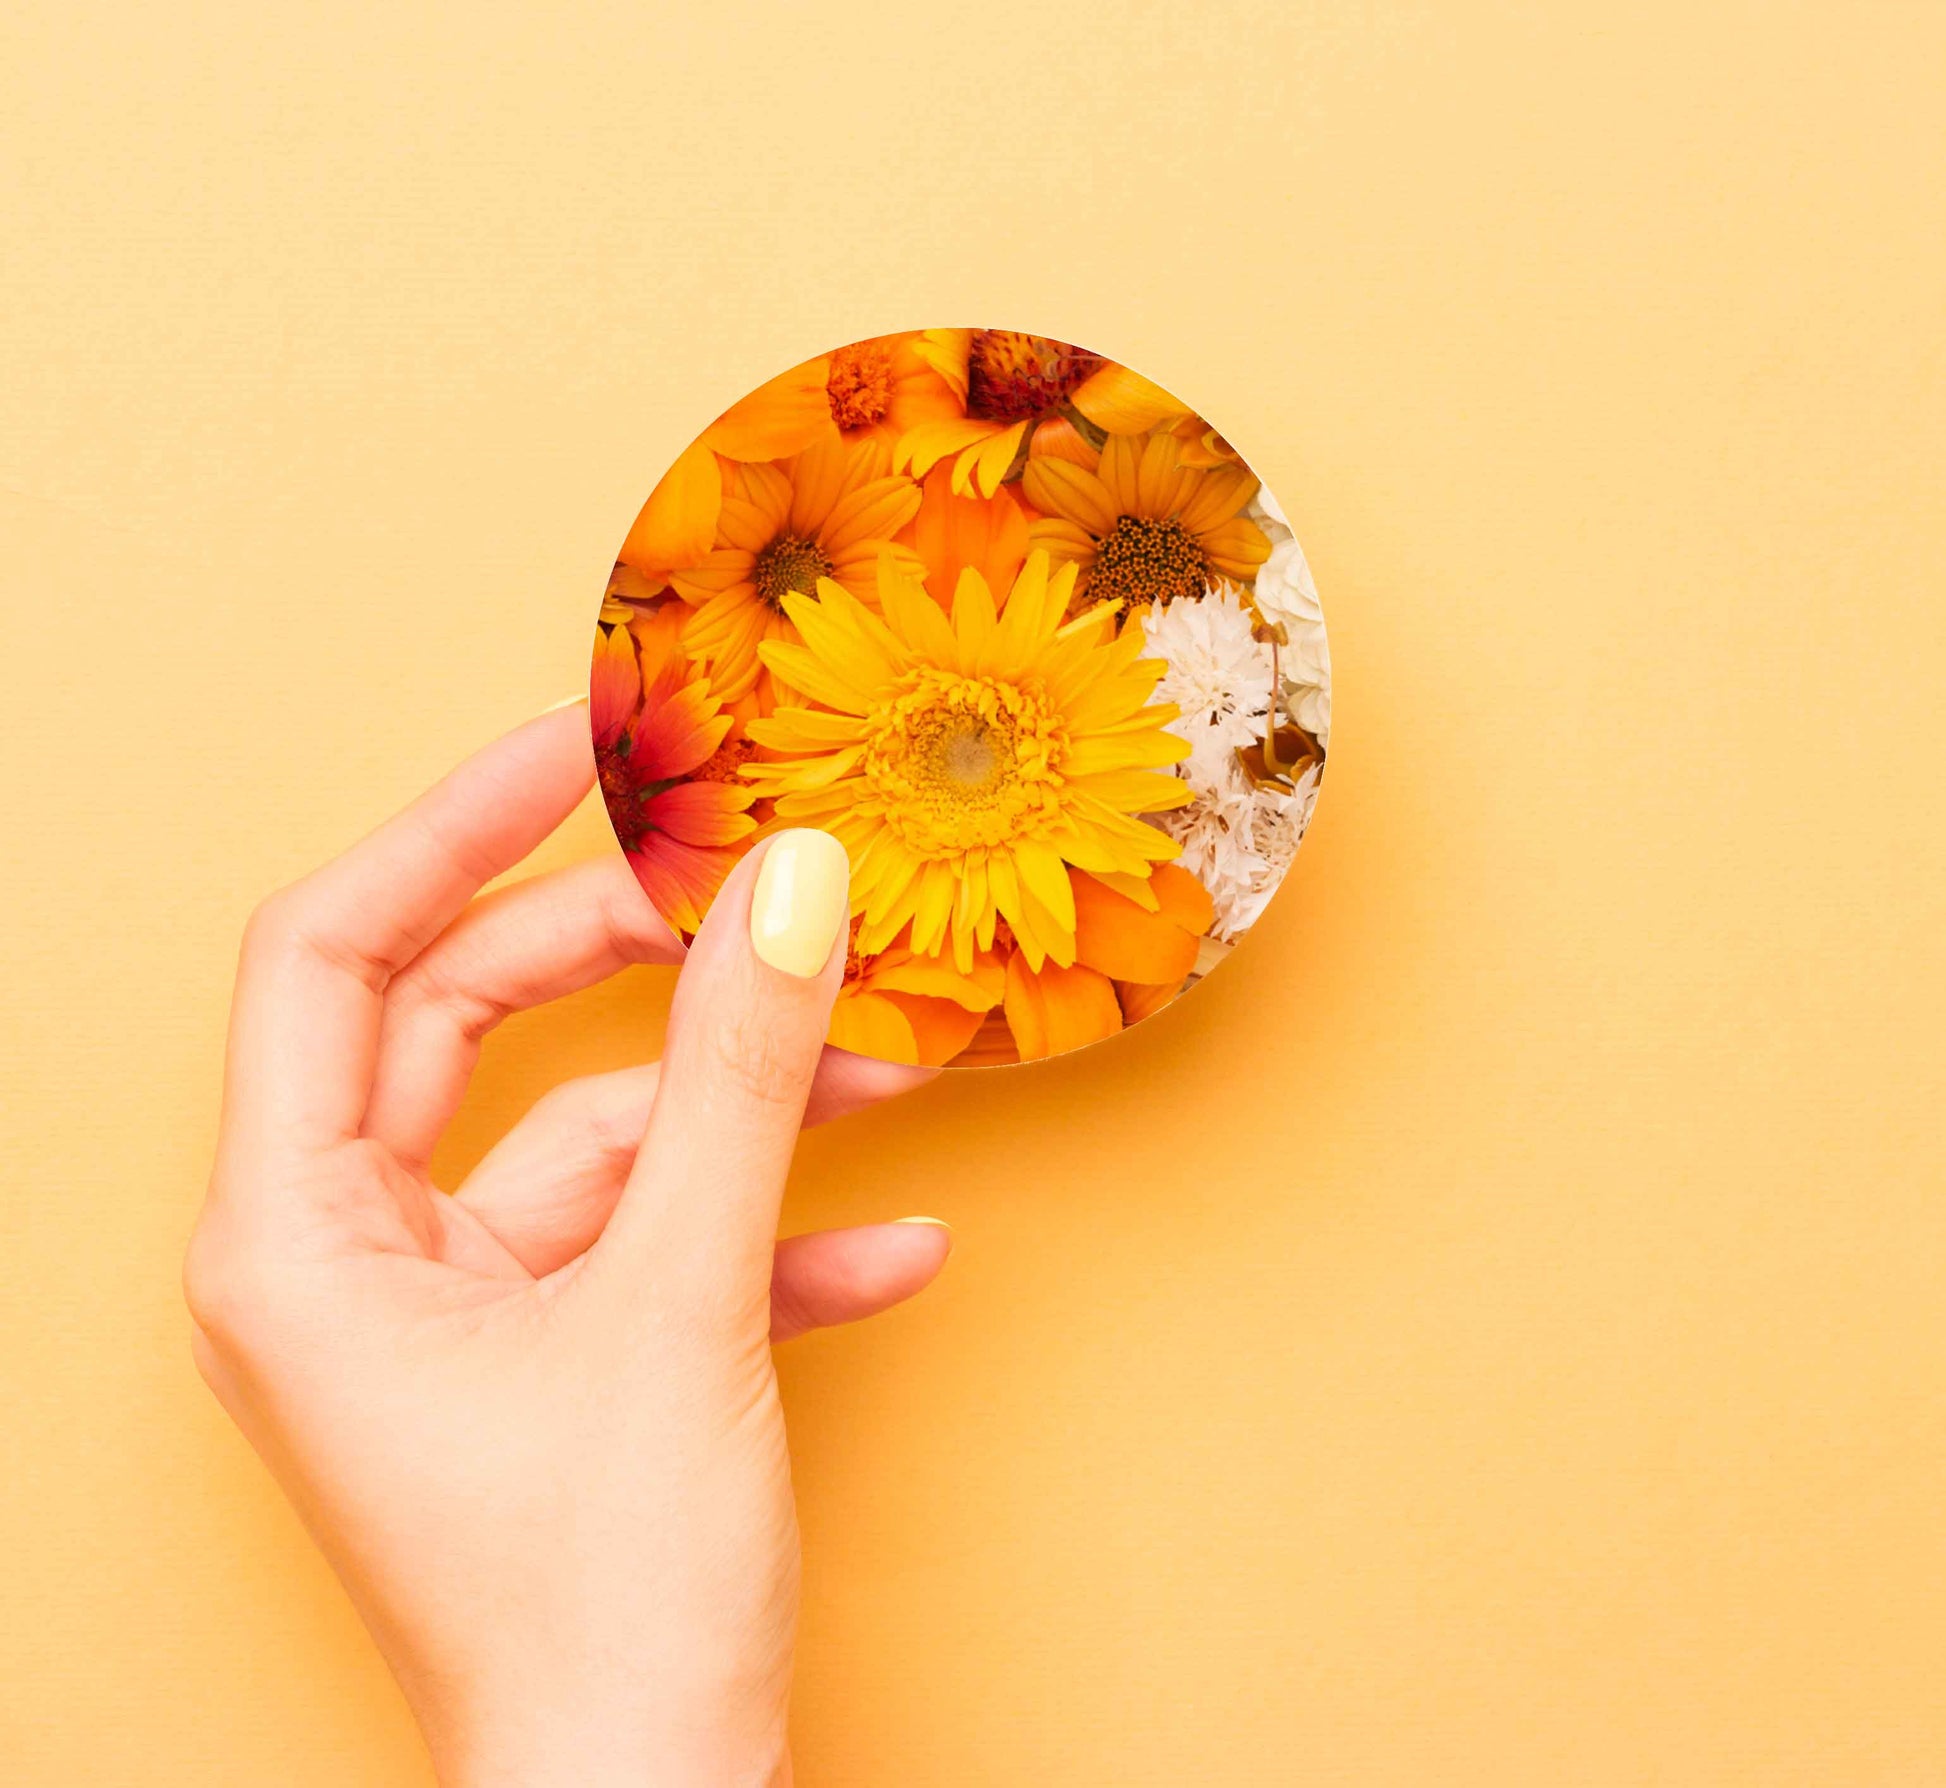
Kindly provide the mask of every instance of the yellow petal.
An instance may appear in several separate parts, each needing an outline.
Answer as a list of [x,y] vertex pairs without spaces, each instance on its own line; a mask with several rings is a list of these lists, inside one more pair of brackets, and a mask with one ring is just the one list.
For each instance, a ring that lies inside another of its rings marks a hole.
[[763,664],[793,687],[841,713],[860,716],[869,712],[871,696],[855,688],[803,646],[788,641],[764,640],[757,650]]
[[1151,519],[1164,519],[1177,513],[1192,488],[1187,481],[1196,475],[1181,472],[1179,461],[1179,447],[1174,437],[1164,432],[1147,437],[1138,462],[1136,479],[1138,514]]
[[1114,528],[1118,513],[1105,485],[1093,472],[1060,458],[1030,459],[1022,477],[1022,488],[1030,503],[1042,511],[1080,525],[1090,536],[1106,536]]
[[1159,811],[1187,804],[1193,797],[1188,785],[1176,777],[1145,770],[1119,770],[1095,773],[1073,779],[1070,786],[1090,794],[1110,806],[1127,813]]
[[1097,475],[1106,489],[1117,515],[1137,513],[1138,487],[1137,475],[1142,445],[1139,439],[1123,435],[1111,435],[1104,445]]
[[988,649],[996,624],[992,594],[979,572],[968,566],[961,574],[952,600],[952,622],[958,649],[958,669],[964,674],[971,674]]
[[1238,582],[1248,582],[1269,556],[1270,546],[1268,539],[1257,525],[1246,517],[1237,516],[1202,534],[1200,543],[1212,566]]
[[964,451],[955,467],[952,486],[955,492],[963,492],[976,478],[981,494],[990,498],[998,491],[1016,455],[1027,425],[1024,421],[1012,425],[977,448]]
[[1182,525],[1194,533],[1204,533],[1241,512],[1257,489],[1259,483],[1253,474],[1239,468],[1202,474],[1178,513]]
[[1164,389],[1127,368],[1111,363],[1104,365],[1078,388],[1072,400],[1076,409],[1109,434],[1141,434],[1163,422],[1176,420],[1189,414],[1189,408]]
[[746,722],[746,733],[753,741],[768,748],[793,752],[817,752],[854,743],[860,738],[863,722],[857,717],[798,707],[784,707],[769,716],[755,716]]
[[941,461],[989,438],[996,432],[997,424],[983,420],[961,418],[920,423],[901,436],[893,452],[892,468],[922,477]]
[[1044,846],[1022,840],[1013,847],[1014,861],[1024,889],[1044,908],[1059,929],[1066,932],[1074,928],[1076,911],[1073,889],[1067,872],[1057,853]]
[[970,328],[925,330],[913,345],[916,355],[944,380],[959,403],[964,404],[968,390],[970,350],[974,331]]
[[914,579],[906,573],[889,553],[881,553],[877,570],[877,589],[881,608],[894,635],[923,661],[941,665],[956,663],[957,649],[953,628],[942,606]]

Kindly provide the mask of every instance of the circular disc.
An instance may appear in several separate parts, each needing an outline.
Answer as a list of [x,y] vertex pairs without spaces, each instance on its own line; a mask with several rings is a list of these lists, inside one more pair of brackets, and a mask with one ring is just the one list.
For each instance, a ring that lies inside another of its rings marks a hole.
[[852,863],[853,916],[847,969],[829,1036],[840,1047],[885,1059],[967,1067],[1031,1060],[1096,1042],[1152,1015],[1222,962],[1274,895],[1308,824],[1328,748],[1331,680],[1317,591],[1284,514],[1236,448],[1187,403],[1103,353],[1033,333],[957,327],[854,341],[787,370],[727,408],[661,477],[622,544],[597,624],[590,711],[601,789],[617,835],[647,895],[674,928],[693,933],[736,860],[776,829],[812,825],[840,838]]

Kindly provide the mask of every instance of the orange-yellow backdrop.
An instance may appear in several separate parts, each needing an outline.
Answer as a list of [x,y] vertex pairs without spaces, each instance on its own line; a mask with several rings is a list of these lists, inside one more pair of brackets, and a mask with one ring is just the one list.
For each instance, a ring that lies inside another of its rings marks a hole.
[[[393,1689],[300,1531],[191,1375],[174,1277],[209,1145],[232,939],[253,897],[320,858],[490,733],[580,686],[604,567],[649,482],[714,410],[790,359],[866,331],[955,320],[1020,323],[1106,348],[1201,403],[1251,454],[1293,515],[1325,591],[1339,684],[1333,765],[1317,825],[1285,892],[1231,969],[1134,1037],[1039,1069],[969,1076],[806,1144],[786,1216],[797,1227],[922,1209],[953,1220],[961,1247],[937,1293],[868,1329],[803,1343],[784,1363],[809,1558],[796,1733],[806,1788],[1080,1784],[1914,1784],[1946,1781],[1942,843],[1946,11],[1938,6],[1311,4],[654,7],[52,5],[0,23],[0,664],[5,826],[0,1775],[10,1786],[424,1784],[427,1771]],[[653,1049],[667,984],[648,970],[506,1031],[445,1159],[456,1172],[545,1084]],[[611,848],[585,811],[552,858]]]

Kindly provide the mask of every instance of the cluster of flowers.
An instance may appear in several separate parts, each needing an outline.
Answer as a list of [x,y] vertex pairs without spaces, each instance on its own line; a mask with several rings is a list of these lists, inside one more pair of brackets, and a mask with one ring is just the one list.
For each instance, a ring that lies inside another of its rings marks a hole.
[[853,936],[831,1041],[888,1060],[970,1064],[1042,1057],[1095,1040],[1160,1009],[1257,919],[1308,822],[1329,735],[1329,674],[1316,591],[1289,527],[1235,452],[1185,405],[1130,370],[1068,344],[1013,332],[955,329],[867,339],[795,368],[732,407],[693,443],[652,493],[619,555],[596,636],[591,715],[604,802],[641,883],[670,923],[693,932],[735,859],[770,827],[814,824],[841,839],[853,863]]

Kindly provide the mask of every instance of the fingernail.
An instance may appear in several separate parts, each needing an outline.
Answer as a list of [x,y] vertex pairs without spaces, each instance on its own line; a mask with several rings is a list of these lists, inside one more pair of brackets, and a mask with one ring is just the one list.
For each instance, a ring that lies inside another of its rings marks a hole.
[[947,1241],[949,1255],[956,1243],[956,1234],[948,1223],[940,1219],[928,1216],[909,1216],[895,1220],[895,1224],[933,1227],[943,1232]]
[[589,698],[586,692],[581,692],[551,704],[539,712],[544,715],[587,702]]
[[843,845],[829,833],[807,828],[785,830],[774,837],[762,860],[750,908],[750,939],[758,956],[773,967],[800,978],[814,977],[822,970],[849,915],[849,861]]

